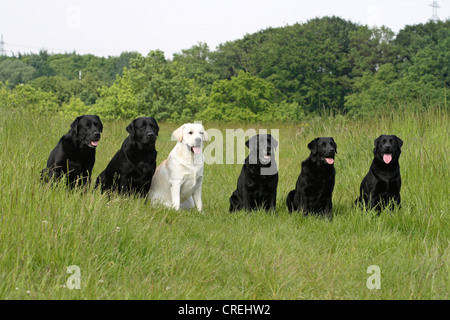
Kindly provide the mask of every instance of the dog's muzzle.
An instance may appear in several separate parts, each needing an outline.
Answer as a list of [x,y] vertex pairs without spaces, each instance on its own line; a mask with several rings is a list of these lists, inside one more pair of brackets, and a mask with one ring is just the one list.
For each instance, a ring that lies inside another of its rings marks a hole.
[[193,153],[197,155],[202,153],[202,139],[196,137],[194,146],[189,146],[188,144],[188,147],[192,153]]
[[96,148],[98,145],[99,141],[101,137],[100,133],[94,133],[92,137],[92,140],[91,141],[87,141],[88,146],[92,148]]

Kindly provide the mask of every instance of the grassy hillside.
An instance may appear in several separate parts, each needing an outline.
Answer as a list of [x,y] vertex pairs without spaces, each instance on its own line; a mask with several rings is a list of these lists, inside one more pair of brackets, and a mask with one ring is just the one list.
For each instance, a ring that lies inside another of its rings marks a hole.
[[[450,231],[449,220],[449,113],[441,110],[417,111],[408,109],[392,114],[364,120],[351,120],[340,116],[317,118],[293,125],[280,124],[236,126],[232,128],[280,129],[278,202],[276,215],[262,212],[228,214],[228,199],[235,187],[241,164],[206,164],[203,188],[204,213],[195,210],[178,212],[154,206],[141,199],[114,196],[107,198],[94,189],[87,192],[66,190],[64,186],[53,188],[39,183],[38,176],[50,152],[61,136],[68,131],[71,121],[60,117],[33,116],[17,111],[0,111],[0,299],[447,299],[449,292]],[[333,197],[334,208],[332,220],[288,214],[284,201],[287,194],[294,186],[303,160],[308,156],[307,143],[318,136],[333,136],[338,146],[336,161],[336,185]],[[372,158],[373,140],[383,133],[398,135],[405,142],[400,160],[402,179],[402,209],[378,215],[352,207],[360,182],[368,170]],[[93,174],[95,178],[104,168],[126,136],[127,121],[105,122],[103,137],[97,150],[97,159]],[[167,157],[174,144],[170,137],[175,125],[162,124],[157,143],[158,163]],[[365,272],[370,265],[378,265],[381,271],[381,290],[369,290],[365,284],[371,275]],[[81,272],[81,290],[71,290],[65,285],[71,274],[67,273],[67,266],[78,265]],[[223,132],[231,126],[204,123],[206,129],[216,128]]]

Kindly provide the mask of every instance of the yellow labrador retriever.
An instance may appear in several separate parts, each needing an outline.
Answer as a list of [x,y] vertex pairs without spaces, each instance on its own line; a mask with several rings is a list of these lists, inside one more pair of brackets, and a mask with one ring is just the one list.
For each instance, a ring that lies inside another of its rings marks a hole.
[[202,151],[203,146],[203,142],[207,140],[207,134],[204,128],[201,124],[193,124],[189,123],[183,125],[173,132],[173,137],[177,140],[177,144],[170,153],[167,159],[163,161],[156,170],[152,180],[149,196],[152,201],[158,202],[175,209],[185,208],[187,209],[196,207],[198,211],[202,211],[202,199],[201,195],[203,174],[204,158]]

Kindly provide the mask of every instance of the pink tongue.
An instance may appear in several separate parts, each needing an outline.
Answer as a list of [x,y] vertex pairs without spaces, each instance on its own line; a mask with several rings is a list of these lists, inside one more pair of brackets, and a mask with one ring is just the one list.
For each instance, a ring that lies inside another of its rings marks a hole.
[[266,159],[270,159],[272,157],[269,155],[264,155],[265,160]]
[[197,147],[193,147],[192,149],[195,154],[200,154],[201,152],[201,148]]
[[331,165],[334,163],[334,159],[332,158],[325,158],[326,162]]
[[97,146],[99,142],[97,141],[91,141],[91,145],[97,147]]
[[389,164],[390,163],[392,159],[392,155],[390,154],[384,154],[383,157],[383,161],[387,164]]

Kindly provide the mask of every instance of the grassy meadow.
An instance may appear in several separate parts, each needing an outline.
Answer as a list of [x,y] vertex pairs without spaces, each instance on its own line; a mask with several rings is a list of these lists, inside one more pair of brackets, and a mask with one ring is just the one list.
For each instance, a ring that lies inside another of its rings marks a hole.
[[[314,118],[297,124],[203,124],[206,129],[216,128],[225,133],[225,129],[279,129],[279,181],[276,213],[257,212],[228,214],[228,199],[235,187],[242,164],[205,164],[203,187],[204,213],[194,210],[177,212],[163,207],[155,207],[143,199],[114,195],[108,197],[93,189],[69,191],[64,186],[50,187],[39,182],[39,173],[60,137],[68,131],[72,119],[39,115],[31,116],[23,111],[0,111],[0,299],[448,299],[450,289],[449,160],[449,114],[447,110],[435,109],[424,111],[406,109],[365,120],[353,120],[342,116]],[[336,170],[336,184],[333,195],[333,220],[288,213],[284,202],[288,192],[293,189],[303,161],[308,155],[307,143],[318,136],[332,136],[337,143]],[[378,214],[351,206],[358,194],[359,184],[369,168],[372,159],[373,141],[381,134],[397,134],[404,142],[400,161],[402,180],[402,208]],[[98,148],[93,179],[104,169],[127,135],[125,128],[130,121],[104,122],[104,132]],[[160,124],[161,130],[157,141],[158,163],[165,159],[175,143],[170,134],[181,124]],[[381,273],[381,289],[368,289],[367,280],[372,274],[366,272],[370,265],[379,266]],[[69,289],[67,267],[75,265],[80,268],[80,289]]]

